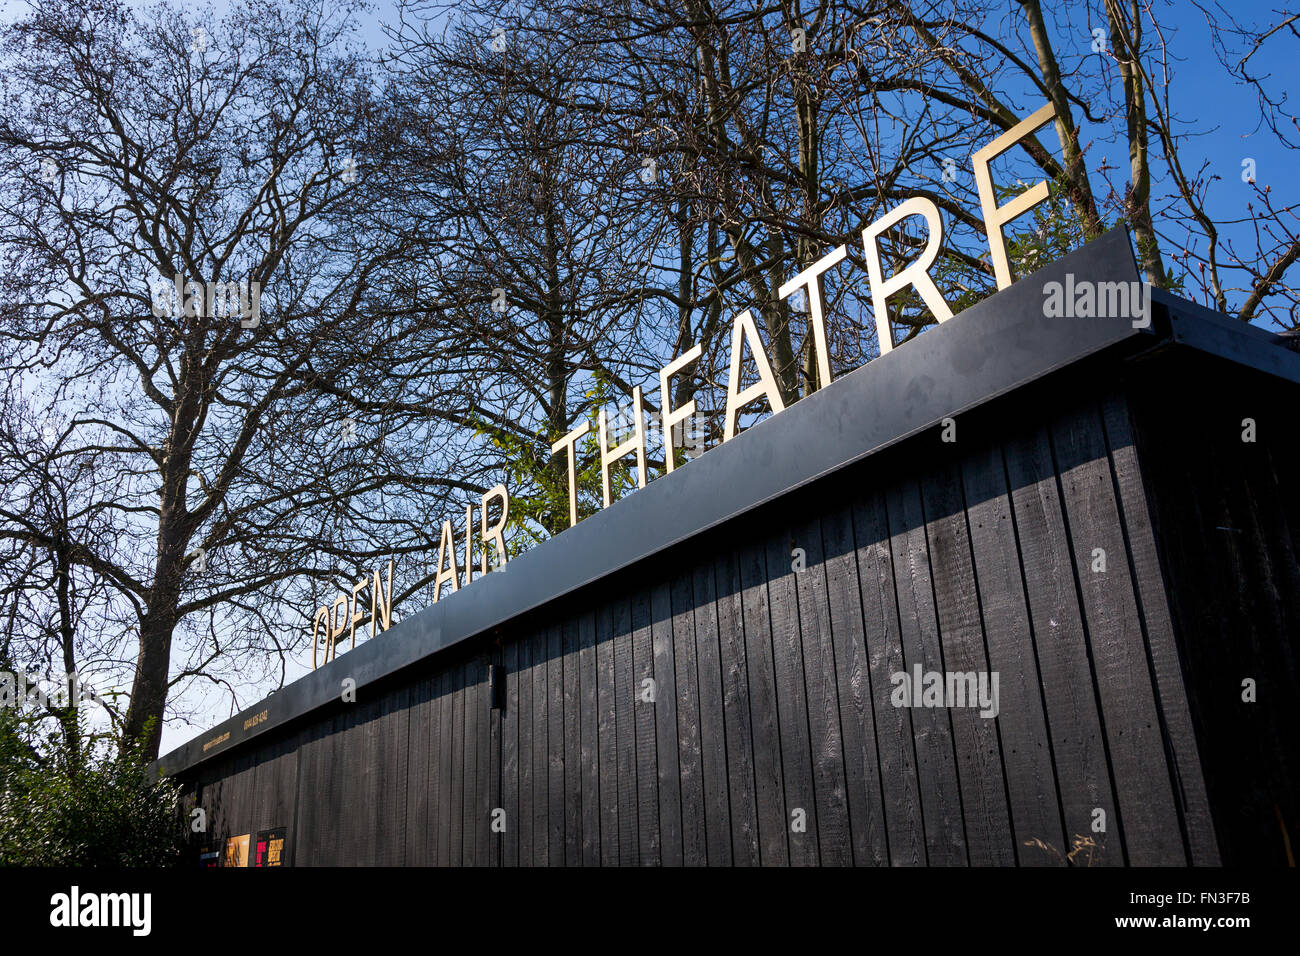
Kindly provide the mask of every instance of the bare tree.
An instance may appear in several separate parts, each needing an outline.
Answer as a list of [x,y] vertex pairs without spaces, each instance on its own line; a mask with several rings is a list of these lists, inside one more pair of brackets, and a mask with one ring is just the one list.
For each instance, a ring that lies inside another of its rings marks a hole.
[[[473,357],[467,381],[477,433],[497,446],[513,479],[512,507],[525,540],[559,532],[569,524],[566,463],[551,446],[604,405],[623,403],[662,364],[662,328],[666,294],[654,266],[668,226],[653,215],[655,182],[614,117],[621,105],[611,101],[609,66],[601,61],[598,47],[572,42],[583,26],[562,12],[534,11],[532,18],[495,18],[483,10],[410,3],[394,36],[396,83],[417,132],[403,165],[421,186],[421,202],[407,211],[418,233],[438,223],[456,238],[420,268],[441,288],[467,290],[469,300],[454,313],[456,353]],[[596,448],[594,435],[578,447],[587,473]],[[653,412],[658,399],[647,392],[643,405]],[[621,485],[631,480],[627,467],[618,468]]]
[[[348,50],[347,11],[331,13],[328,4],[284,5],[253,0],[219,23],[193,21],[165,6],[140,19],[117,4],[44,3],[4,32],[4,105],[0,113],[0,155],[18,175],[5,181],[0,233],[6,267],[1,316],[10,409],[39,406],[53,440],[40,444],[17,435],[24,417],[9,416],[10,471],[21,481],[6,490],[0,523],[6,565],[25,569],[7,590],[14,660],[40,665],[52,636],[65,655],[131,684],[121,730],[155,754],[167,701],[197,680],[236,690],[284,678],[287,655],[303,646],[319,590],[329,580],[346,587],[361,569],[388,556],[426,556],[430,527],[451,488],[483,487],[473,462],[457,462],[451,444],[458,381],[440,358],[439,305],[392,266],[438,237],[412,237],[391,225],[406,192],[388,160],[393,129],[363,57]],[[73,580],[86,599],[71,641],[60,588]]]

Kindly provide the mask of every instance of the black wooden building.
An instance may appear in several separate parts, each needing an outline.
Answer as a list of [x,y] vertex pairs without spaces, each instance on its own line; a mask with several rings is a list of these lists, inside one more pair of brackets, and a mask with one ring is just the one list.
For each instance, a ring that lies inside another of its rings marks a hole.
[[[1137,281],[1127,234],[1118,230],[875,360],[326,665],[158,761],[207,813],[205,844],[279,828],[289,865],[1122,865],[1289,864],[1300,842],[1300,692],[1294,636],[1300,633],[1299,355],[1281,338],[1156,292],[1147,328],[1125,318],[1044,318],[1045,283]],[[998,673],[998,715],[967,707],[895,707],[893,674],[910,674],[921,671]],[[343,679],[357,681],[357,703],[340,701]]]

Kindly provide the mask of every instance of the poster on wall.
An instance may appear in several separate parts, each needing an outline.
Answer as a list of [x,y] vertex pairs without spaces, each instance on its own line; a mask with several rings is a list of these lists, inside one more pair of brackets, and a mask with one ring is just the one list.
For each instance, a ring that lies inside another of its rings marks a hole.
[[224,859],[222,865],[226,867],[248,867],[250,835],[245,834],[230,838],[226,841]]
[[201,868],[216,868],[221,866],[221,849],[220,845],[205,845],[200,848],[199,859],[199,864]]
[[283,855],[286,833],[286,828],[280,827],[266,830],[259,831],[254,847],[253,867],[278,867],[283,865]]

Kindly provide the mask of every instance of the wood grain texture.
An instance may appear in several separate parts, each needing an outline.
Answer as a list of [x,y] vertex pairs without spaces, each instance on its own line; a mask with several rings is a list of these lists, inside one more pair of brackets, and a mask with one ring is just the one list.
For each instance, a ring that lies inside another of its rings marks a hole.
[[727,551],[716,559],[713,570],[718,589],[716,608],[718,616],[720,663],[722,682],[722,702],[728,770],[727,793],[731,822],[732,862],[738,866],[756,866],[760,864],[760,849],[755,790],[754,747],[749,694],[749,683],[743,608],[744,600],[738,565],[733,552]]
[[634,862],[640,865],[657,865],[661,862],[660,846],[659,788],[656,703],[646,699],[653,686],[655,671],[654,641],[651,622],[651,604],[648,592],[638,590],[631,599],[631,624],[633,631],[633,679],[637,796],[637,827],[638,851]]
[[630,600],[620,597],[612,602],[611,623],[613,635],[615,732],[616,746],[615,768],[618,800],[617,859],[619,866],[634,866],[640,862],[640,841],[638,825],[638,751],[638,686],[633,650],[633,631]]
[[1092,833],[1094,815],[1099,809],[1108,821],[1116,820],[1114,791],[1086,633],[1048,431],[1042,426],[1008,440],[1003,453],[1011,490],[1012,514],[1020,547],[1022,569],[1036,648],[1067,845],[1048,844],[1051,849],[1025,848],[1029,854],[1040,853],[1056,862],[1064,862],[1075,842],[1093,840],[1101,846],[1091,856],[1094,865],[1123,865],[1123,853],[1119,840]]
[[[450,699],[452,742],[450,761],[447,768],[450,790],[447,818],[450,837],[448,865],[453,866],[465,865],[469,862],[466,850],[466,831],[464,823],[465,808],[466,722],[466,709],[465,702],[468,677],[468,665],[460,661],[453,672]],[[469,844],[472,849],[472,834]]]
[[683,864],[690,866],[700,866],[707,862],[705,815],[705,800],[699,707],[698,669],[694,624],[694,596],[689,571],[680,571],[673,574],[670,585],[671,619],[677,728],[677,740],[682,830]]
[[[914,669],[919,666],[922,674],[946,671],[936,613],[919,484],[910,481],[890,489],[887,498],[895,576],[895,589],[902,635],[904,677],[914,680]],[[951,716],[947,708],[920,706],[914,700],[910,708],[929,865],[965,865],[968,861],[954,748]]]
[[551,631],[549,627],[537,630],[531,637],[532,662],[531,666],[533,711],[532,809],[534,821],[532,834],[533,846],[533,866],[548,866],[550,859],[550,829],[549,800],[551,773],[550,758],[550,725],[548,714],[550,692],[548,682],[550,676],[549,657]]
[[1025,865],[1065,865],[1065,855],[1054,856],[1038,848],[1040,843],[1056,847],[1059,855],[1066,843],[1053,765],[1051,739],[1047,726],[1038,661],[1024,587],[1001,447],[993,444],[965,457],[961,464],[961,475],[990,670],[1000,674],[998,729],[1017,861]]
[[660,845],[661,863],[666,866],[677,866],[683,864],[683,840],[679,738],[674,640],[669,581],[663,580],[650,591],[653,674],[655,682],[654,710],[656,737]]
[[579,747],[580,757],[580,792],[581,822],[580,827],[581,863],[586,866],[598,866],[601,861],[601,802],[598,721],[597,680],[595,634],[596,625],[594,611],[587,610],[578,619],[578,653],[577,658],[580,707]]
[[791,865],[816,866],[819,861],[817,805],[814,789],[803,656],[795,577],[792,565],[793,540],[787,527],[781,526],[781,530],[766,541],[766,561],[776,695],[776,722],[779,729],[780,751],[786,810],[785,824],[788,836]]
[[695,564],[691,574],[692,581],[694,638],[698,680],[699,742],[701,756],[706,843],[705,861],[710,865],[732,865],[732,853],[726,722],[724,715],[724,695],[719,642],[718,615],[715,599],[714,569],[711,559]]
[[616,866],[619,862],[620,836],[620,806],[618,786],[619,780],[616,683],[612,603],[605,601],[596,610],[594,642],[597,721],[596,732],[599,821],[598,863],[603,866]]
[[748,701],[753,748],[754,791],[758,823],[760,862],[763,866],[788,865],[790,856],[787,834],[788,826],[781,763],[781,741],[778,726],[776,679],[774,670],[772,627],[769,609],[766,565],[762,544],[746,544],[737,555],[740,586],[742,590],[742,624],[748,673]]
[[[1120,521],[1109,460],[1098,410],[1090,405],[1059,418],[1052,426],[1052,437],[1098,689],[1105,718],[1105,729],[1118,803],[1119,823],[1128,860],[1134,865],[1174,865],[1186,862],[1147,656],[1141,619],[1135,596],[1123,526]],[[1106,572],[1093,571],[1100,550],[1106,553]]]
[[[927,522],[927,548],[932,569],[935,605],[946,676],[964,675],[966,679],[959,687],[953,680],[954,699],[948,707],[953,730],[967,851],[971,865],[1013,865],[1017,860],[1007,803],[1007,789],[998,727],[1023,719],[1020,711],[1001,711],[999,698],[997,715],[984,716],[992,711],[992,670],[988,663],[981,603],[975,575],[960,475],[955,467],[946,463],[927,472],[922,481],[922,500]],[[981,679],[989,696],[980,699]],[[998,671],[998,694],[1000,699],[1002,674]]]
[[548,732],[547,749],[548,771],[548,863],[553,866],[572,865],[576,852],[576,840],[573,853],[567,853],[566,834],[570,816],[566,786],[565,759],[567,742],[565,720],[566,705],[565,650],[562,623],[552,623],[547,630],[547,722]]
[[527,632],[514,642],[518,649],[518,706],[519,768],[515,819],[518,836],[518,865],[525,868],[533,865],[536,841],[534,823],[534,737],[534,648],[536,641],[535,633]]
[[447,667],[439,674],[436,681],[440,728],[438,775],[437,784],[439,796],[436,816],[433,823],[437,831],[437,861],[440,866],[449,866],[451,862],[451,849],[453,837],[453,800],[455,767],[453,761],[456,728],[454,718],[456,679],[456,667]]
[[[1111,460],[1121,517],[1126,533],[1151,665],[1175,782],[1172,791],[1182,819],[1190,863],[1197,865],[1219,865],[1221,860],[1183,681],[1183,672],[1142,478],[1126,401],[1114,393],[1102,402],[1102,420]],[[1295,568],[1294,555],[1288,565]],[[1300,582],[1293,582],[1293,593]]]
[[408,739],[407,815],[405,824],[407,834],[406,865],[427,866],[436,865],[436,828],[430,825],[437,808],[438,717],[433,678],[425,677],[411,687],[411,709]]
[[[298,865],[574,866],[579,865],[1123,865],[1285,860],[1300,761],[1289,726],[1300,697],[1294,648],[1276,636],[1300,630],[1300,500],[1288,491],[1300,477],[1300,455],[1284,443],[1239,450],[1231,410],[1170,429],[1158,393],[1136,404],[1121,387],[1099,399],[1073,397],[991,430],[967,423],[960,447],[888,452],[889,468],[864,463],[819,487],[806,488],[611,580],[599,596],[560,601],[454,654],[436,655],[312,719],[199,765],[193,799],[210,812],[211,838],[289,826],[288,858]],[[898,706],[898,675],[911,686],[917,665],[952,687],[951,675],[998,676],[997,716],[983,716],[979,699]],[[491,707],[489,665],[504,667],[504,707]],[[1260,705],[1240,704],[1241,675],[1259,675]],[[1195,455],[1186,451],[1205,429],[1218,436]],[[491,829],[495,810],[504,810],[505,832]]]
[[845,784],[853,862],[858,865],[889,865],[889,853],[873,705],[870,661],[867,653],[851,509],[845,504],[837,504],[821,520],[829,620],[837,685],[845,770]]
[[855,500],[852,512],[876,740],[882,788],[889,861],[894,866],[918,866],[927,864],[926,838],[916,760],[916,748],[911,709],[894,706],[892,675],[906,672],[903,643],[895,585],[892,539],[884,495],[877,493]]
[[803,670],[817,824],[818,858],[822,865],[846,866],[852,864],[853,858],[840,711],[840,703],[827,583],[827,570],[823,547],[821,522],[814,517],[792,526],[791,538],[803,551],[803,569],[791,575],[795,590]]
[[583,817],[582,766],[582,700],[579,675],[579,617],[570,615],[562,626],[563,654],[563,695],[561,703],[564,743],[562,755],[563,777],[563,801],[565,866],[577,866],[582,864]]
[[464,714],[464,756],[459,778],[462,783],[461,825],[463,833],[463,865],[484,866],[480,821],[483,817],[483,789],[479,775],[481,757],[483,753],[483,727],[486,717],[481,697],[484,664],[481,655],[475,655],[465,663],[465,685],[461,701]]
[[520,684],[521,678],[520,653],[527,644],[523,640],[506,641],[502,649],[502,662],[505,672],[505,708],[499,719],[501,738],[501,752],[499,788],[499,805],[504,812],[506,828],[499,838],[501,844],[500,861],[501,866],[515,867],[519,865],[521,820],[519,795],[520,791]]

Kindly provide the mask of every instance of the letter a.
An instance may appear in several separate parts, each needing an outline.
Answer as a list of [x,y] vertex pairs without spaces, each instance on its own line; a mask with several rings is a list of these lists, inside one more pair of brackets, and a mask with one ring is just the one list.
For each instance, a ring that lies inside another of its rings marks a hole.
[[[443,583],[450,580],[452,592],[459,591],[459,574],[456,562],[456,553],[455,540],[450,519],[444,521],[442,528],[437,570],[435,581],[434,603],[439,600]],[[444,570],[444,564],[449,562],[450,567]]]
[[[727,398],[725,409],[724,442],[734,437],[736,418],[741,408],[760,397],[767,396],[774,414],[783,411],[785,407],[763,348],[750,310],[745,310],[736,317],[733,328]],[[746,389],[740,390],[740,367],[745,341],[748,337],[760,380]]]

